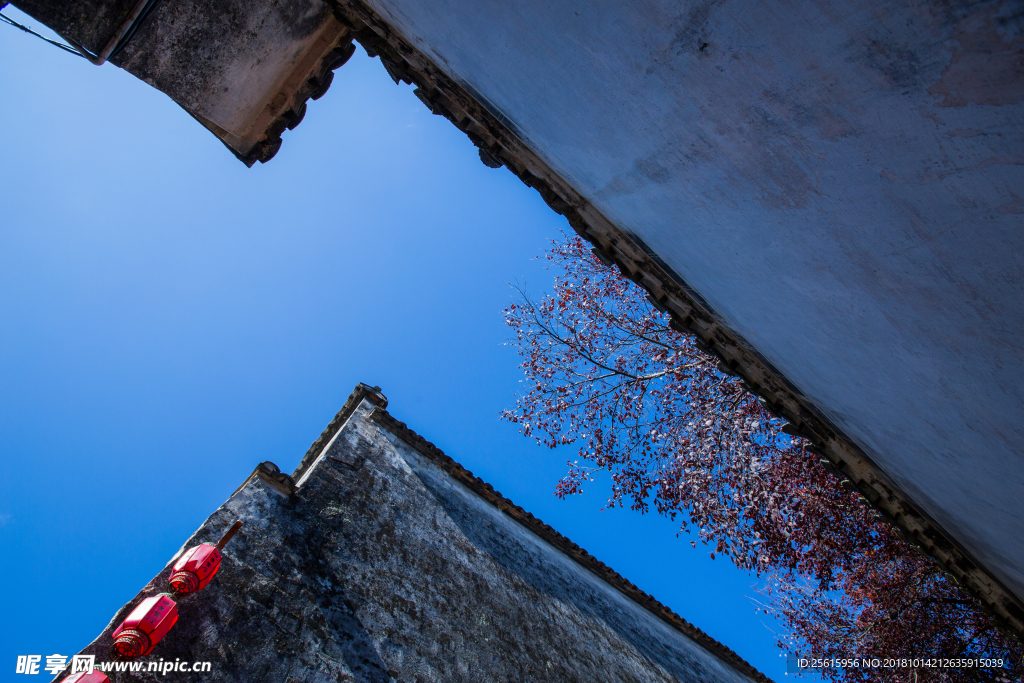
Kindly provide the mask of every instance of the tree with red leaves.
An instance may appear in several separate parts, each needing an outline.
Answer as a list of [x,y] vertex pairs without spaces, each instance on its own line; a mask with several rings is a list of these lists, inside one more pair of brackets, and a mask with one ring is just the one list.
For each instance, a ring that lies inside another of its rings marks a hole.
[[[600,471],[611,475],[610,504],[645,512],[653,509],[695,532],[703,544],[761,578],[766,609],[784,625],[778,645],[791,653],[831,658],[1002,658],[1007,668],[918,666],[913,672],[920,681],[1013,681],[1023,673],[1021,644],[995,627],[978,602],[967,596],[935,562],[901,540],[869,507],[805,450],[803,440],[781,432],[785,422],[766,411],[739,379],[719,372],[715,360],[697,347],[693,338],[671,329],[668,316],[653,306],[638,286],[594,257],[582,239],[570,236],[546,253],[550,266],[558,270],[553,294],[534,301],[522,290],[505,312],[526,373],[528,389],[502,417],[519,425],[522,433],[550,447],[575,446],[578,453],[555,491],[561,497],[576,493]],[[906,681],[908,668],[827,668],[825,675],[836,681]]]

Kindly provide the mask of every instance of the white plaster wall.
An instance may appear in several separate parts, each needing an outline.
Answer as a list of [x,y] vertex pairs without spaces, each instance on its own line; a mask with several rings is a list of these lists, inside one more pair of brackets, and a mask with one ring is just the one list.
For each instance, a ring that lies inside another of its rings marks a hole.
[[1024,597],[1024,389],[1022,250],[1024,246],[1024,83],[1021,30],[1024,2],[733,0],[718,2],[666,0],[368,0],[398,30],[509,121],[537,153],[619,226],[639,237],[896,480],[913,498],[1017,593]]

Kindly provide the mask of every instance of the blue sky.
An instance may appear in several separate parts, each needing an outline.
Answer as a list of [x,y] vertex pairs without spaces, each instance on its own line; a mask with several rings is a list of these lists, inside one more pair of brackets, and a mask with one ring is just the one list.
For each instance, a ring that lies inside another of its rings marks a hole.
[[219,142],[165,96],[111,65],[98,68],[6,26],[0,26],[3,149],[0,177],[0,450],[5,475],[0,484],[0,615],[0,680],[12,679],[17,654],[73,654],[88,643],[261,461],[270,460],[290,472],[359,381],[382,386],[394,414],[458,461],[778,681],[785,679],[770,622],[752,608],[753,578],[678,537],[671,521],[621,510],[602,511],[607,482],[567,502],[551,493],[572,454],[539,448],[497,417],[511,403],[521,376],[502,316],[512,281],[524,282],[534,295],[550,288],[551,276],[534,259],[566,223],[508,171],[483,167],[472,144],[446,120],[431,115],[406,86],[395,86],[379,63],[359,50],[269,164],[246,169]]

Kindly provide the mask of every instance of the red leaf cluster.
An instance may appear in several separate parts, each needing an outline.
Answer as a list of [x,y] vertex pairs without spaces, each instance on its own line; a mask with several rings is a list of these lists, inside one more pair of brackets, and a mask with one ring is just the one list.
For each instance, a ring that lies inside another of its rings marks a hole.
[[[557,272],[553,294],[534,301],[522,290],[505,312],[526,376],[527,390],[502,417],[519,425],[522,433],[550,447],[573,445],[579,453],[555,491],[561,497],[576,493],[601,470],[612,478],[609,504],[646,512],[651,509],[680,522],[682,530],[693,530],[704,544],[760,577],[767,610],[785,626],[780,647],[820,657],[1003,657],[1010,669],[928,668],[913,671],[918,680],[993,681],[1021,675],[1021,645],[995,628],[978,603],[968,596],[930,559],[909,546],[805,450],[802,441],[780,432],[784,422],[764,410],[738,379],[718,372],[715,360],[698,350],[692,338],[670,329],[667,315],[659,312],[636,285],[595,258],[580,238],[555,242],[546,257]],[[825,671],[834,680],[864,681],[907,680],[908,671],[852,668]]]

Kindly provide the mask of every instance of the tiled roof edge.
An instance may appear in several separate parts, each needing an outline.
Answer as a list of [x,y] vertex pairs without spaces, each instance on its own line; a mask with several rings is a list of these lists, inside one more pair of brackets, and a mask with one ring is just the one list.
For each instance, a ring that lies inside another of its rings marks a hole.
[[393,416],[381,405],[372,411],[370,419],[414,449],[473,492],[539,537],[667,624],[685,635],[743,674],[760,683],[772,683],[770,679],[730,649],[681,617],[652,596],[643,591],[569,539],[541,520],[503,496],[491,486]]
[[381,409],[386,409],[388,402],[385,396],[381,392],[380,387],[372,387],[364,383],[359,383],[355,388],[342,407],[317,439],[308,450],[291,476],[294,481],[298,481],[320,454],[332,438],[349,418],[361,402],[365,398]]

